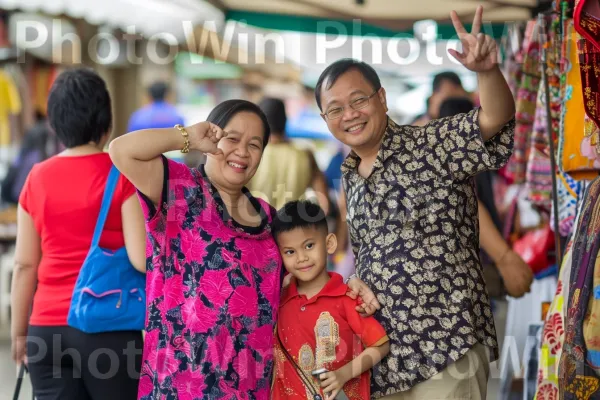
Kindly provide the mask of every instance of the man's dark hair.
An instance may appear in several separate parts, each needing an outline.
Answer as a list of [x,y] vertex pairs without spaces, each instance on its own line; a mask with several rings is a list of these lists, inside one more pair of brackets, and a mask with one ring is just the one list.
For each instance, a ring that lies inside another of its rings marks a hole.
[[462,87],[462,83],[460,77],[455,73],[451,71],[447,71],[436,74],[433,79],[433,92],[437,92],[441,86],[444,81],[448,81],[458,86]]
[[57,78],[53,84],[48,97],[47,110],[49,123],[60,141],[65,147],[70,148],[86,144],[90,142],[99,143],[103,136],[110,131],[112,123],[111,99],[104,80],[90,68],[76,68],[64,71]]
[[452,116],[459,114],[466,113],[470,112],[474,107],[473,102],[467,98],[461,97],[453,97],[447,99],[440,104],[439,115],[440,118]]
[[227,100],[217,105],[210,113],[207,118],[207,121],[216,125],[223,129],[235,115],[241,112],[248,112],[256,114],[262,121],[264,131],[263,144],[263,150],[268,143],[271,131],[270,128],[269,123],[265,115],[257,105],[249,101],[238,99],[233,99],[231,100]]
[[148,91],[153,101],[157,102],[164,101],[169,90],[169,86],[164,82],[155,82],[149,87]]
[[272,224],[272,233],[276,239],[279,233],[286,232],[299,228],[315,228],[328,230],[327,220],[324,211],[318,204],[309,201],[299,200],[286,203],[277,213]]
[[377,73],[371,66],[364,62],[349,58],[345,58],[337,61],[328,66],[321,74],[315,88],[315,96],[318,107],[322,110],[321,105],[321,93],[323,84],[327,79],[327,87],[324,89],[328,89],[332,87],[340,76],[352,69],[358,70],[369,83],[370,83],[374,90],[379,90],[381,87],[381,83]]
[[262,100],[259,104],[260,109],[262,110],[266,117],[270,126],[271,132],[282,135],[284,134],[287,120],[285,105],[283,101],[279,99],[267,97]]

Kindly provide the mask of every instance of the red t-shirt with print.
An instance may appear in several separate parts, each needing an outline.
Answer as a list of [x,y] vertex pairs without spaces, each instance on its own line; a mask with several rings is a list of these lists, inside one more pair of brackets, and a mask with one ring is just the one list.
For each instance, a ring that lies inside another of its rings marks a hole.
[[[372,317],[362,318],[356,310],[357,302],[346,295],[348,288],[343,282],[341,275],[329,272],[330,279],[320,292],[310,299],[298,293],[295,278],[283,292],[279,312],[277,332],[288,353],[310,379],[312,385],[325,398],[319,386],[319,381],[311,376],[311,371],[321,368],[331,371],[335,371],[351,361],[367,347],[384,344],[387,340],[386,332],[376,319]],[[293,364],[289,362],[276,339],[275,370],[272,400],[282,399],[313,398],[299,376]],[[367,371],[360,376],[347,382],[343,389],[349,400],[362,400],[370,398],[370,373]]]

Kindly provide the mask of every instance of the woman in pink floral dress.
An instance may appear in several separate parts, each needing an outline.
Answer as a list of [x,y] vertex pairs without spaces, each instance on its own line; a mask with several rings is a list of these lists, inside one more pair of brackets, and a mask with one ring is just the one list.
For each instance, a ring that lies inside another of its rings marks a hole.
[[[109,152],[116,166],[137,188],[143,203],[148,235],[147,254],[147,289],[148,294],[147,327],[138,399],[248,399],[265,400],[269,398],[273,361],[273,329],[279,302],[282,268],[278,250],[270,232],[270,223],[274,210],[266,203],[251,196],[244,186],[254,176],[270,134],[267,120],[255,104],[241,100],[229,100],[216,107],[205,122],[182,128],[142,130],[125,135],[113,141]],[[193,169],[163,157],[164,152],[188,148],[209,154],[206,164]]]

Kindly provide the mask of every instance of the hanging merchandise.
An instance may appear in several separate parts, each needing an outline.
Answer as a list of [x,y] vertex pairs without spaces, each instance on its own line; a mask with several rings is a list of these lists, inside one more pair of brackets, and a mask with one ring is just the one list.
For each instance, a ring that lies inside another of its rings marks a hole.
[[581,0],[575,2],[574,21],[575,19],[575,30],[581,35],[578,40],[577,45],[579,60],[579,68],[581,75],[581,82],[583,87],[584,105],[588,119],[585,124],[585,142],[586,152],[592,156],[600,156],[600,140],[598,128],[600,125],[600,78],[598,68],[600,64],[600,5],[597,1]]
[[[547,114],[545,102],[545,88],[540,86],[532,134],[530,138],[531,142],[529,156],[526,171],[526,181],[529,192],[529,197],[533,204],[545,211],[550,211],[551,207],[552,183],[552,172],[549,154],[549,140],[546,125]],[[550,94],[552,111],[557,111],[555,106],[556,102],[560,100],[557,94],[558,90],[553,81],[550,87],[552,93]],[[551,115],[553,122],[558,120],[555,115]]]
[[[561,108],[560,79],[562,61],[560,55],[560,16],[553,14],[550,21],[550,28],[545,35],[540,34],[540,46],[545,49],[547,65],[546,69],[549,93],[546,93],[546,86],[540,84],[539,88],[532,133],[530,137],[531,143],[529,157],[526,170],[526,180],[530,198],[533,204],[547,212],[551,211],[552,197],[552,179],[555,172],[552,168],[550,157],[550,136],[555,140],[559,129]],[[552,132],[548,132],[547,118],[550,118]],[[539,22],[546,24],[547,20],[543,19]],[[550,102],[548,108],[546,104],[547,98]],[[549,109],[551,115],[547,115]]]
[[515,98],[516,98],[523,73],[521,66],[523,62],[523,53],[522,49],[523,35],[524,27],[520,24],[514,24],[508,27],[508,34],[502,37],[501,42],[504,52],[505,50],[504,72],[507,77],[507,82]]
[[[565,321],[567,306],[569,295],[570,281],[573,258],[573,247],[574,237],[570,235],[565,250],[564,258],[560,267],[557,284],[556,292],[546,315],[542,340],[540,360],[538,368],[537,392],[535,400],[554,399],[558,398],[559,363],[563,349],[563,345],[565,338]],[[576,230],[580,223],[581,213],[584,203],[582,202],[576,205],[575,218],[573,222],[573,229]]]
[[575,2],[574,18],[576,31],[599,50],[600,48],[600,4],[595,0],[579,0]]
[[600,337],[600,327],[596,323],[595,319],[590,319],[590,312],[596,308],[594,303],[600,301],[595,297],[594,288],[594,275],[600,273],[599,253],[600,245],[600,178],[596,178],[590,185],[585,194],[579,222],[575,234],[572,251],[572,265],[570,277],[569,292],[567,302],[565,338],[559,366],[559,388],[560,398],[565,400],[600,399],[600,382],[592,365],[595,360],[592,353],[591,359],[587,348],[595,350],[595,345]]
[[8,39],[8,32],[7,25],[6,21],[7,15],[4,11],[0,10],[0,48],[7,48],[11,45]]
[[540,58],[540,48],[538,30],[536,21],[529,21],[526,28],[523,46],[523,61],[521,77],[517,93],[516,104],[516,122],[514,138],[513,156],[509,160],[507,168],[507,173],[515,184],[520,184],[525,182],[526,164],[529,157],[529,151],[531,142],[530,137],[533,124],[536,107],[537,95],[541,77],[539,64]]
[[[560,170],[557,173],[557,189],[558,195],[556,201],[556,207],[558,207],[558,214],[559,222],[558,231],[561,237],[569,237],[573,231],[574,225],[574,221],[576,217],[578,200],[582,194],[583,182],[575,180]],[[554,232],[555,230],[553,219],[551,219],[551,227]],[[553,207],[552,212],[554,212],[555,203],[551,206]]]
[[[575,179],[588,179],[591,171],[589,159],[583,156],[582,146],[584,129],[583,125],[585,113],[583,103],[583,98],[580,73],[578,68],[576,40],[576,34],[572,19],[568,19],[565,23],[562,51],[564,60],[561,77],[561,83],[562,111],[560,121],[558,146],[557,151],[558,166],[557,175],[557,187],[558,195],[552,205],[558,207],[559,221],[558,232],[563,237],[567,237],[573,232],[573,222],[576,215],[578,199],[582,193],[582,182]],[[554,230],[553,218],[551,225]]]
[[15,83],[9,75],[0,69],[0,147],[4,147],[10,145],[11,133],[9,117],[20,113],[22,105],[19,90]]
[[576,180],[590,180],[596,177],[600,168],[600,160],[596,148],[599,144],[595,124],[590,119],[586,119],[586,114],[580,69],[577,67],[579,62],[578,49],[579,35],[574,31],[574,27],[571,23],[569,39],[567,43],[568,53],[568,71],[566,75],[564,103],[564,116],[562,136],[559,142],[559,154],[560,166],[562,170]]
[[572,242],[567,245],[566,251],[560,271],[556,292],[546,317],[543,333],[540,358],[538,370],[537,393],[534,399],[539,400],[558,398],[558,366],[562,351],[562,346],[564,339],[564,326],[565,308],[564,303],[568,296],[569,280],[572,258]]

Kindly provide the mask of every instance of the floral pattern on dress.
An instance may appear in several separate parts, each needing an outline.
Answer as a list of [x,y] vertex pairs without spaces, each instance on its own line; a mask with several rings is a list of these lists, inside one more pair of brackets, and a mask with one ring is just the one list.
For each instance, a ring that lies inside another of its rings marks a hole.
[[484,143],[478,127],[478,108],[466,114],[435,120],[423,127],[399,126],[390,120],[370,176],[365,179],[358,174],[359,157],[353,151],[343,164],[343,180],[348,206],[347,217],[358,276],[374,291],[383,309],[374,315],[388,332],[391,346],[390,354],[373,368],[372,397],[376,398],[407,390],[437,374],[462,356],[478,342],[490,348],[492,362],[498,357],[496,332],[479,256],[478,212],[473,177],[477,173],[502,167],[511,155],[514,131],[514,119],[509,122],[492,138]]
[[270,223],[274,210],[266,203],[251,196],[248,191],[244,191],[257,210],[261,210],[262,222],[260,227],[243,227],[230,218],[215,188],[211,185],[202,168],[192,169],[175,161],[163,159],[165,166],[165,188],[161,204],[156,212],[144,196],[140,194],[147,222],[147,325],[138,398],[142,400],[173,399],[185,400],[208,399],[244,399],[265,400],[269,398],[273,366],[273,330],[278,311],[282,264],[278,249],[270,233]]

